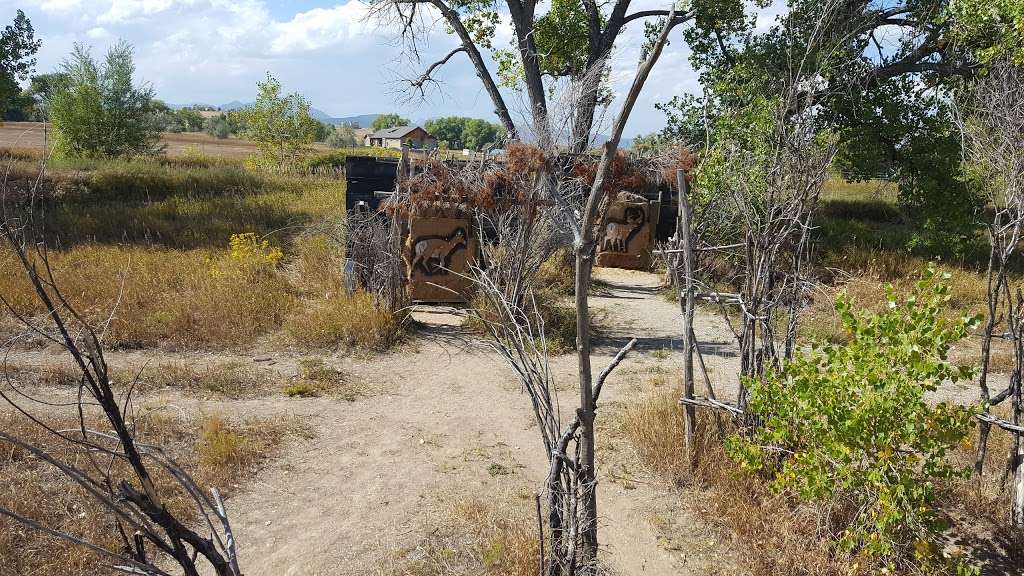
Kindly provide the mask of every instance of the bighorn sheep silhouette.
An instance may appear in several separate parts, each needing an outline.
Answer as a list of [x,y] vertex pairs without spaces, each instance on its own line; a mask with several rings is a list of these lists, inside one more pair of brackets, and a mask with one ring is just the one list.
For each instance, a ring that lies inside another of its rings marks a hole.
[[413,270],[420,270],[425,276],[446,275],[451,264],[452,257],[459,251],[467,248],[467,234],[465,229],[461,227],[454,230],[450,236],[433,235],[417,237],[413,243],[413,253],[414,257],[410,265]]
[[646,221],[646,215],[645,210],[637,206],[627,206],[624,211],[624,219],[608,218],[606,222],[605,235],[602,247],[602,251],[624,253],[628,251],[629,244],[635,236],[639,233]]

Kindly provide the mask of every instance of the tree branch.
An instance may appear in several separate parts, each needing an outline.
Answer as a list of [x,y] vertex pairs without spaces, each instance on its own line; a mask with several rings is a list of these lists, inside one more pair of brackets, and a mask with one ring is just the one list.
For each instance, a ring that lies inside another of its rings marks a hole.
[[410,89],[419,92],[421,98],[425,96],[425,84],[432,83],[436,84],[437,82],[432,75],[436,69],[446,64],[455,54],[467,51],[465,46],[459,46],[449,52],[446,56],[430,65],[418,78],[409,80]]
[[667,10],[645,10],[635,12],[631,14],[627,15],[622,18],[622,26],[634,20],[652,17],[668,17],[672,14],[674,20],[673,25],[684,23],[692,17],[688,12],[679,13],[671,12]]

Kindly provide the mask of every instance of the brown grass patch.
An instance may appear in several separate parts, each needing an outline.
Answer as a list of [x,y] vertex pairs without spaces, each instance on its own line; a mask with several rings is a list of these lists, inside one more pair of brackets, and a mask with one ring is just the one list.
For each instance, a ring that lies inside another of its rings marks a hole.
[[484,500],[474,498],[451,503],[446,511],[443,523],[415,546],[388,552],[378,572],[380,576],[536,576],[539,557],[535,516],[526,513],[533,509],[533,503],[525,500],[514,501],[509,498]]
[[[851,303],[857,308],[879,312],[884,307],[886,300],[885,284],[892,284],[897,294],[908,292],[920,278],[921,271],[927,267],[927,261],[919,258],[887,254],[884,259],[855,263],[847,263],[844,275],[835,277],[832,284],[823,285],[809,295],[812,303],[801,311],[799,334],[804,341],[819,340],[842,342],[847,337],[843,332],[841,323],[834,310],[835,297],[844,290]],[[986,312],[987,292],[987,281],[984,274],[940,264],[937,271],[952,273],[949,284],[951,297],[944,309],[944,313],[953,316],[980,314]]]
[[[371,295],[342,296],[343,277],[337,254],[326,240],[313,236],[296,242],[296,254],[285,254],[283,265],[267,259],[252,261],[235,257],[227,250],[196,250],[182,251],[154,248],[84,245],[48,255],[59,288],[85,319],[101,331],[106,326],[105,344],[114,348],[142,348],[161,347],[176,350],[242,348],[263,336],[277,332],[287,324],[287,332],[301,344],[325,348],[348,344],[374,350],[384,350],[397,342],[405,326],[401,315],[384,312]],[[0,250],[0,292],[21,315],[34,316],[44,311],[12,252]],[[8,335],[21,330],[9,316],[4,324]]]
[[[259,397],[268,395],[273,388],[274,380],[267,372],[249,367],[239,362],[230,361],[199,367],[182,363],[170,363],[147,367],[140,374],[138,387],[141,391],[156,390],[166,388],[195,393],[209,393],[232,399]],[[118,378],[118,382],[128,383],[133,375],[125,374],[125,378]]]
[[294,257],[288,267],[292,277],[292,282],[305,296],[317,298],[330,298],[343,292],[345,286],[343,273],[344,259],[344,247],[338,245],[336,241],[326,234],[316,233],[295,238],[292,244],[292,250]]
[[[180,362],[171,362],[147,365],[134,369],[130,369],[115,365],[110,366],[112,383],[117,391],[123,391],[130,387],[136,392],[146,392],[164,389],[178,390],[194,394],[203,393],[231,399],[249,398],[265,396],[273,391],[274,379],[267,371],[256,369],[235,360],[202,366]],[[6,367],[6,375],[17,385],[56,388],[79,385],[80,373],[69,362],[40,366],[10,362]]]
[[[135,420],[140,441],[162,446],[203,486],[217,486],[230,495],[271,458],[275,456],[283,440],[292,434],[308,434],[302,426],[290,420],[261,418],[232,422],[216,415],[185,420],[150,413]],[[111,516],[82,490],[47,465],[10,446],[0,448],[0,506],[42,522],[49,527],[71,533],[117,551],[119,543]],[[5,560],[0,572],[7,574],[57,574],[73,576],[103,573],[105,562],[95,554],[67,543],[43,536],[4,518],[0,520],[0,556]],[[34,445],[44,447],[63,460],[68,460],[74,452],[19,415],[0,414],[0,425],[6,431]],[[189,520],[194,515],[191,499],[173,487],[172,481],[162,473],[155,473],[155,481],[170,510]],[[70,426],[73,420],[56,418],[53,424]]]
[[[130,248],[94,245],[49,254],[49,260],[62,293],[91,324],[102,328],[109,319],[105,340],[109,346],[127,348],[164,346],[174,349],[216,348],[243,345],[256,337],[280,326],[296,302],[286,281],[277,273],[255,274],[242,266],[218,265],[224,254],[207,251],[176,251],[153,248]],[[0,254],[0,291],[20,314],[39,315],[43,310],[30,285],[9,251]]]
[[331,349],[341,346],[357,347],[365,350],[384,351],[399,341],[403,333],[407,315],[401,312],[390,312],[378,303],[374,295],[361,292],[351,296],[343,295],[313,303],[286,323],[285,330],[298,344],[316,348]]
[[329,366],[320,358],[307,358],[300,361],[298,378],[284,388],[285,395],[292,397],[311,397],[325,395],[330,395],[351,402],[368,395],[371,391],[364,385],[350,380],[340,369]]

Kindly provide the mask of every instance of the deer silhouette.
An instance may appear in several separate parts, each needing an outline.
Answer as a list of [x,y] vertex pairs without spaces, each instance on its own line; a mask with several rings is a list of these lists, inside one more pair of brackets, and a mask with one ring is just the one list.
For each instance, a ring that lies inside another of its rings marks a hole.
[[454,254],[467,248],[467,234],[465,228],[459,227],[447,236],[432,235],[418,237],[413,242],[413,259],[411,263],[412,270],[420,270],[425,276],[447,275]]
[[624,253],[628,251],[629,244],[640,231],[646,220],[646,214],[642,208],[635,206],[627,206],[624,211],[624,218],[610,218],[606,219],[605,236],[602,245],[602,250],[609,252],[615,252]]

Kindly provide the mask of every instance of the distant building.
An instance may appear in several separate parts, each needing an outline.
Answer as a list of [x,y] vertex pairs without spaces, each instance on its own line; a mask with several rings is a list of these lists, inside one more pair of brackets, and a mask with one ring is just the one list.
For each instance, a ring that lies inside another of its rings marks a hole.
[[403,145],[408,146],[413,149],[434,150],[437,146],[437,139],[419,126],[402,126],[381,130],[366,135],[364,143],[368,146],[401,149]]

